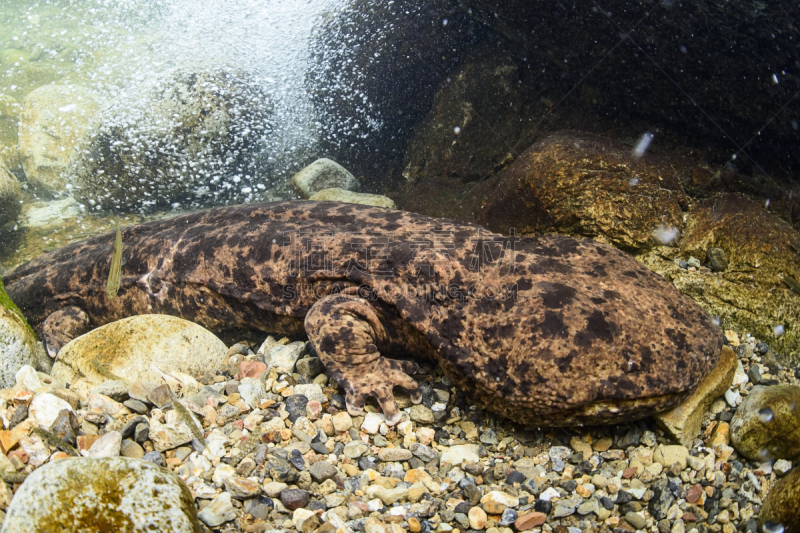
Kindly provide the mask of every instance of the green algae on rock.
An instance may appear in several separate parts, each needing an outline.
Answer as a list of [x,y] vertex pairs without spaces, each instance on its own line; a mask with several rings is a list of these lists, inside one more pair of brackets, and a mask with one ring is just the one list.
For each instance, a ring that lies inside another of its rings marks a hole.
[[800,455],[800,412],[797,408],[800,404],[800,386],[792,385],[776,385],[767,387],[757,385],[739,406],[731,422],[730,428],[731,442],[734,448],[745,457],[762,462],[771,459],[792,459]]
[[26,364],[36,368],[39,354],[37,347],[37,336],[34,330],[26,320],[21,311],[11,299],[5,290],[2,280],[0,278],[0,356],[0,387],[12,387],[16,381],[15,375],[20,368]]
[[622,143],[595,135],[563,130],[537,141],[497,177],[497,187],[488,198],[480,216],[480,222],[492,231],[506,233],[513,228],[518,234],[555,232],[593,238],[627,251],[638,251],[654,246],[653,232],[661,227],[679,228],[683,225],[682,210],[688,202],[676,173],[667,161],[649,153],[636,158],[630,148]]
[[190,491],[178,476],[147,461],[118,457],[100,459],[72,458],[46,463],[33,472],[16,492],[3,523],[2,533],[26,533],[33,531],[87,532],[92,531],[124,531],[128,533],[144,533],[154,531],[168,531],[184,533],[200,533],[202,529]]
[[[800,279],[800,259],[792,244],[800,241],[800,233],[791,226],[748,197],[740,194],[722,194],[702,201],[688,212],[684,232],[677,247],[657,248],[637,257],[649,268],[663,276],[713,316],[719,317],[726,328],[748,331],[765,340],[784,358],[779,363],[793,365],[799,362],[796,353],[800,348],[800,297],[785,282],[787,278]],[[714,272],[704,268],[691,272],[674,263],[676,257],[706,257],[708,249],[721,248],[727,256],[728,266],[724,272]],[[778,325],[784,326],[783,334],[777,337],[773,329]]]
[[[794,468],[782,479],[777,482],[769,491],[761,509],[758,522],[760,530],[766,532],[774,532],[779,531],[778,526],[782,527],[783,533],[800,533],[800,493],[800,468]],[[770,522],[774,527],[769,527]]]

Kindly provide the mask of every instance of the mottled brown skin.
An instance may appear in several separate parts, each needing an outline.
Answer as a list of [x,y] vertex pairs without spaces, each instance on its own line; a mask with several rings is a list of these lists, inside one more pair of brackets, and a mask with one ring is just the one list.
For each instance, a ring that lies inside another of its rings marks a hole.
[[[373,207],[329,202],[295,201],[217,208],[124,229],[121,285],[116,299],[108,300],[105,289],[114,236],[113,232],[62,248],[20,267],[4,276],[7,291],[34,327],[44,327],[68,313],[80,327],[82,311],[92,327],[135,314],[164,313],[184,317],[214,330],[242,327],[293,334],[306,331],[322,361],[347,392],[349,411],[358,413],[369,395],[376,397],[392,423],[400,420],[391,389],[404,386],[418,402],[420,389],[409,375],[415,371],[414,363],[390,360],[384,356],[434,358],[447,376],[485,408],[521,423],[544,426],[610,423],[644,417],[673,406],[689,394],[717,362],[722,344],[721,332],[703,311],[668,283],[616,249],[593,241],[556,236],[517,238],[491,234],[479,226]],[[369,264],[365,256],[365,242],[372,243]],[[438,242],[435,250],[424,242]]]

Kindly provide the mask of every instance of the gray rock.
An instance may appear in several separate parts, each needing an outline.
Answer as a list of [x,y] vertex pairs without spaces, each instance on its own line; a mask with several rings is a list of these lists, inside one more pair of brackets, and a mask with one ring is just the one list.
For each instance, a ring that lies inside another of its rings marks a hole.
[[316,357],[306,357],[308,358],[301,359],[296,362],[296,369],[299,374],[310,380],[317,376],[325,371],[325,367],[320,358]]
[[20,202],[21,194],[21,187],[17,179],[8,169],[3,161],[0,161],[0,226],[16,221],[21,211],[22,206]]
[[[74,191],[84,203],[102,209],[129,210],[169,205],[177,201],[206,204],[227,201],[239,203],[253,197],[252,192],[256,187],[256,172],[246,171],[256,153],[262,149],[260,139],[270,128],[271,104],[263,87],[243,71],[224,67],[217,67],[201,70],[179,69],[160,79],[155,79],[148,89],[113,102],[99,113],[94,125],[86,131],[67,170],[74,178]],[[234,184],[233,176],[240,177]],[[160,154],[155,160],[151,154]]]
[[417,457],[423,461],[427,463],[431,461],[435,460],[439,458],[438,452],[437,452],[428,446],[418,443],[413,443],[410,447],[410,451]]
[[231,494],[228,492],[222,492],[207,506],[202,509],[198,514],[198,518],[210,527],[216,527],[228,521],[233,520],[236,516],[236,510],[233,506],[231,500]]
[[388,208],[389,209],[396,209],[396,204],[391,198],[381,195],[354,192],[339,188],[328,188],[320,191],[311,196],[308,200],[317,201],[332,201]]
[[646,521],[643,516],[637,513],[633,512],[627,512],[624,517],[627,522],[637,530],[644,529],[646,525]]
[[378,452],[378,457],[381,461],[388,462],[403,461],[407,461],[412,458],[412,452],[408,450],[400,448],[383,448]]
[[125,401],[124,400],[123,405],[132,411],[141,414],[146,414],[149,410],[147,406],[142,402],[138,400],[134,399],[129,399]]
[[312,197],[316,193],[325,189],[338,188],[356,192],[359,188],[359,184],[355,177],[343,167],[330,159],[322,158],[315,161],[301,170],[292,177],[292,184],[300,196],[307,199]]
[[355,459],[359,457],[365,453],[369,450],[368,446],[362,442],[358,441],[352,441],[345,445],[343,450],[343,454],[347,457],[351,459]]
[[[37,359],[36,344],[36,337],[19,311],[15,308],[8,308],[0,302],[0,351],[3,355],[0,365],[0,387],[5,388],[13,387],[16,382],[16,373],[25,365],[35,367]],[[0,279],[0,297],[7,297]]]
[[412,405],[409,411],[409,415],[412,421],[425,424],[430,424],[434,422],[434,418],[433,411],[429,408],[421,404]]
[[326,461],[318,461],[310,466],[309,472],[314,480],[320,483],[335,476],[338,472],[335,466]]
[[707,250],[707,255],[706,259],[708,264],[712,271],[717,272],[724,272],[728,266],[728,261],[725,252],[720,248],[712,247]]
[[101,394],[109,397],[118,402],[123,402],[129,397],[128,386],[125,381],[119,380],[109,380],[103,382],[92,390],[89,394]]
[[20,158],[27,180],[35,189],[48,195],[58,194],[66,191],[67,180],[65,172],[74,148],[79,142],[100,107],[100,103],[90,89],[77,85],[46,84],[30,92],[25,98],[19,129],[19,140]]
[[3,531],[9,533],[37,531],[98,531],[108,524],[109,530],[116,530],[115,524],[125,524],[125,531],[145,533],[152,530],[195,533],[201,530],[191,494],[185,484],[174,474],[145,461],[118,457],[104,459],[70,458],[44,464],[29,475],[16,494],[9,508],[3,526]]

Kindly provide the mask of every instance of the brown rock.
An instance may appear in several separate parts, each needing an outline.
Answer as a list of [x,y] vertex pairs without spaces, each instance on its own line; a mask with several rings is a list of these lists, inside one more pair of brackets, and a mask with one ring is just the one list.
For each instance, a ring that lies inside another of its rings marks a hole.
[[[767,339],[775,352],[779,354],[797,352],[800,346],[800,297],[794,290],[800,290],[793,282],[800,281],[800,266],[795,249],[800,249],[800,232],[765,208],[763,202],[757,202],[742,194],[725,193],[699,202],[688,214],[679,249],[671,248],[661,251],[656,250],[639,258],[646,265],[663,276],[712,315],[719,317],[728,328],[752,333],[758,338]],[[709,248],[721,248],[728,257],[728,269],[725,273],[701,269],[696,272],[690,272],[675,265],[675,256],[705,258]],[[773,327],[780,324],[786,329],[780,337],[774,335]],[[791,362],[778,360],[784,365]]]
[[0,430],[0,449],[4,454],[8,454],[18,443],[19,439],[16,434],[9,430]]
[[[765,523],[770,522],[782,525],[784,533],[800,533],[800,515],[798,511],[800,507],[800,468],[794,468],[771,488],[765,499],[759,515],[759,530],[766,531]],[[777,529],[770,528],[771,531],[777,531]]]
[[622,477],[626,479],[630,479],[636,475],[638,470],[637,467],[630,467],[623,470]]
[[245,378],[257,378],[268,368],[264,363],[256,361],[243,361],[239,363],[238,372],[233,379],[237,380],[241,380]]
[[690,397],[676,407],[655,417],[660,426],[675,440],[688,447],[695,437],[700,434],[703,415],[714,401],[730,388],[737,365],[737,358],[730,346],[723,346],[718,364],[700,383],[698,387]]
[[79,435],[77,438],[78,451],[88,450],[101,436],[97,435],[85,434],[87,435]]
[[686,496],[686,501],[693,504],[697,502],[701,497],[703,492],[703,488],[700,484],[696,484],[691,486]]
[[491,501],[487,501],[482,503],[483,508],[487,514],[494,515],[502,515],[506,508],[506,505],[498,502]]
[[525,531],[544,524],[547,518],[546,514],[539,512],[532,512],[519,516],[515,522],[515,526],[518,531]]
[[654,245],[653,232],[660,226],[683,227],[682,210],[687,201],[675,172],[665,160],[648,153],[638,158],[632,155],[631,147],[616,141],[594,135],[563,130],[537,141],[499,175],[496,189],[489,197],[480,215],[480,222],[494,232],[507,233],[513,228],[518,233],[538,233],[557,232],[595,238],[626,250],[641,250]]

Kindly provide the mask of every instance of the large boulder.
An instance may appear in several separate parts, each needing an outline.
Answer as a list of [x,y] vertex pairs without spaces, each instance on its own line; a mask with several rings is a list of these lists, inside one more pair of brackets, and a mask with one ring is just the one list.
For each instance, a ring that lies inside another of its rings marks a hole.
[[656,243],[652,235],[662,229],[679,228],[683,225],[682,212],[687,203],[680,181],[667,161],[648,153],[637,156],[630,147],[620,142],[589,134],[566,131],[549,136],[535,143],[497,177],[497,184],[480,215],[480,222],[492,231],[506,233],[514,229],[518,234],[555,232],[590,237],[629,251],[646,249]]
[[79,85],[45,85],[31,92],[24,100],[19,127],[19,148],[20,156],[27,180],[37,191],[49,195],[54,195],[66,192],[67,180],[64,173],[72,153],[100,107],[97,97],[88,89]]
[[[800,292],[800,263],[797,258],[800,247],[800,233],[789,224],[771,213],[765,206],[739,193],[725,193],[703,200],[688,212],[683,233],[677,246],[656,249],[638,257],[651,269],[662,275],[712,315],[720,318],[725,327],[748,332],[768,341],[775,351],[783,356],[781,363],[796,364],[800,359],[796,352],[800,349]],[[691,271],[678,265],[676,259],[688,260],[692,256],[706,264],[710,249],[720,249],[727,258],[727,268],[718,271],[707,268]],[[776,335],[776,326],[783,326],[782,334]]]
[[177,371],[192,375],[200,374],[207,369],[224,366],[227,348],[223,342],[203,327],[178,317],[154,314],[134,316],[104,325],[71,341],[60,350],[52,370],[52,377],[66,383],[71,383],[80,376],[97,384],[109,378],[98,367],[98,363],[109,372],[123,379],[134,380],[140,379],[158,383],[162,381],[161,376],[153,369],[153,365],[163,372]]
[[120,457],[99,459],[85,458],[70,458],[47,463],[30,474],[15,494],[2,525],[2,533],[19,533],[35,531],[85,532],[90,531],[122,531],[133,533],[160,531],[200,533],[203,529],[197,517],[197,511],[190,491],[178,476],[148,461]]
[[21,188],[17,179],[8,169],[4,163],[0,160],[0,226],[7,223],[15,221],[21,211],[21,206],[20,202],[21,194]]
[[793,468],[784,478],[780,480],[771,488],[766,497],[761,508],[758,519],[760,530],[766,532],[800,533],[800,494],[800,468]]
[[15,375],[20,368],[25,365],[36,366],[37,358],[36,337],[32,329],[27,323],[19,309],[12,302],[5,291],[2,281],[0,279],[0,388],[12,387],[16,381]]
[[472,19],[456,2],[436,0],[402,0],[376,3],[369,0],[353,0],[330,16],[324,17],[317,26],[311,48],[313,67],[309,69],[307,82],[321,121],[321,150],[369,183],[401,179],[401,167],[405,145],[412,134],[414,125],[427,114],[437,87],[448,71],[466,57],[472,47],[491,33],[482,23]]
[[94,209],[143,210],[179,203],[189,207],[251,200],[265,186],[260,180],[254,157],[262,150],[265,136],[271,129],[270,120],[272,109],[269,97],[259,83],[245,72],[222,67],[198,71],[181,69],[155,81],[150,87],[120,98],[102,111],[95,126],[89,130],[71,160],[69,173],[80,199]]
[[792,385],[777,385],[768,387],[756,386],[737,409],[730,426],[731,443],[736,450],[745,457],[762,462],[768,460],[797,458],[800,453],[800,413],[795,407],[800,404],[800,386]]
[[[379,173],[382,180],[401,182],[402,158],[408,140],[417,137],[421,120],[425,122],[436,91],[459,77],[477,49],[485,45],[495,47],[495,64],[486,63],[488,72],[512,62],[519,73],[509,91],[486,91],[483,98],[496,100],[481,113],[477,107],[455,106],[447,114],[434,107],[429,116],[462,120],[467,113],[495,134],[464,140],[454,151],[475,155],[479,163],[484,152],[502,156],[532,142],[529,133],[547,131],[556,123],[569,128],[637,137],[648,130],[656,135],[656,144],[699,146],[718,167],[731,159],[731,139],[749,139],[735,163],[751,174],[793,175],[800,163],[796,147],[800,139],[789,112],[779,113],[775,102],[793,103],[797,57],[792,24],[800,14],[794,6],[787,11],[776,5],[761,7],[745,1],[698,3],[631,4],[621,0],[612,0],[600,8],[585,0],[553,7],[542,1],[452,0],[400,1],[376,4],[362,0],[352,0],[321,24],[311,50],[316,64],[310,75],[310,88],[322,117],[323,148],[358,176]],[[462,121],[446,120],[434,145],[445,147],[451,130]],[[738,43],[727,54],[707,53],[719,42]],[[644,23],[649,32],[647,39],[621,33]],[[776,50],[774,59],[766,71],[762,58],[764,49]],[[451,159],[453,172],[459,173],[469,160]],[[444,167],[446,177],[451,169],[432,158],[433,166]],[[712,36],[704,27],[718,28]],[[619,31],[606,31],[615,24]],[[431,139],[427,131],[419,137]]]

